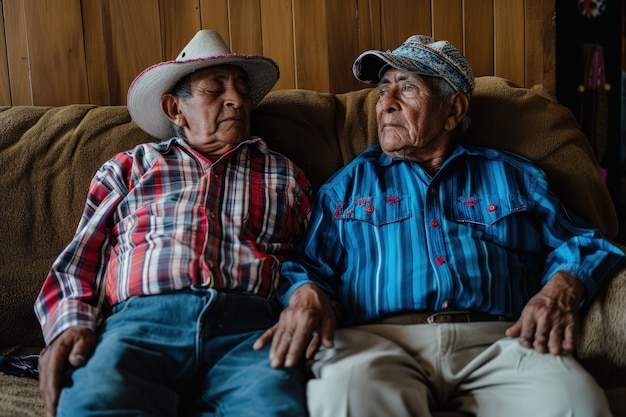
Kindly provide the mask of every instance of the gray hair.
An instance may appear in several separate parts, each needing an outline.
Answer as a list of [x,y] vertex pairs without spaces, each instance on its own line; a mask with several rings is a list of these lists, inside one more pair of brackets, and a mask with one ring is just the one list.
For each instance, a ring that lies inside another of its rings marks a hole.
[[[455,89],[446,79],[438,77],[432,77],[435,81],[435,86],[437,90],[438,96],[440,100],[440,104],[443,105],[451,96],[457,92]],[[458,135],[461,136],[467,132],[471,124],[471,120],[466,114],[459,125],[456,130]]]
[[[182,99],[186,99],[192,97],[191,84],[191,73],[178,81],[172,88],[168,93],[178,97]],[[184,129],[176,124],[170,120],[170,127],[174,132],[176,136],[182,139],[185,139]]]

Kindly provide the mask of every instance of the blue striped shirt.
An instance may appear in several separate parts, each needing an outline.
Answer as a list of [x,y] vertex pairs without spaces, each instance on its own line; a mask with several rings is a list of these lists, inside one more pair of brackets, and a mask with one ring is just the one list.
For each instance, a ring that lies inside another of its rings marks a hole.
[[314,202],[307,232],[295,258],[283,264],[281,272],[288,281],[278,292],[284,305],[294,290],[304,283],[316,283],[340,300],[347,323],[364,323],[386,314],[409,310],[475,310],[517,319],[528,300],[558,271],[570,273],[584,283],[587,299],[591,298],[624,258],[624,254],[595,230],[585,227],[580,219],[568,212],[548,189],[548,182],[544,172],[527,160],[515,155],[495,150],[459,145],[432,179],[417,164],[405,159],[387,157],[377,145],[367,150],[327,181],[320,189]]

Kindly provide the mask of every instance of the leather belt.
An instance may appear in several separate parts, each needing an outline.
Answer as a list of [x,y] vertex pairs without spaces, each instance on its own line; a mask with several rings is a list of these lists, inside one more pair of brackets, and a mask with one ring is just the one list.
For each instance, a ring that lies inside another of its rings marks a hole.
[[394,313],[372,321],[371,324],[386,324],[403,325],[424,324],[447,323],[466,323],[479,322],[502,321],[509,321],[511,320],[503,316],[495,315],[473,311],[448,311],[444,312],[424,311],[412,311],[406,312]]

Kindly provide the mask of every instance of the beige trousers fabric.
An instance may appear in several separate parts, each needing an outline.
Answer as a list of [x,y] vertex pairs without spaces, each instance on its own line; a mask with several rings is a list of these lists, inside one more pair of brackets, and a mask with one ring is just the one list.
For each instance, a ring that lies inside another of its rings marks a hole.
[[314,378],[309,381],[307,389],[310,417],[429,417],[433,411],[455,411],[463,415],[485,417],[610,417],[611,413],[604,392],[574,358],[568,355],[542,354],[522,346],[518,340],[504,337],[504,332],[511,322],[484,322],[479,323],[424,324],[414,325],[366,325],[336,330],[333,349],[320,349],[311,365]]

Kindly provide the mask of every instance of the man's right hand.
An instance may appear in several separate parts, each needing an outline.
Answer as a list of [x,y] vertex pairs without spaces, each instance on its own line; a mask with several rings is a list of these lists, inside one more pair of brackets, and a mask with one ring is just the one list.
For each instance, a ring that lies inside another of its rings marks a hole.
[[76,326],[68,329],[60,335],[48,346],[43,350],[40,356],[38,365],[39,375],[39,389],[43,399],[47,417],[55,416],[62,383],[62,376],[68,366],[79,367],[84,365],[93,352],[96,342],[95,334],[93,330],[84,326]]
[[258,350],[271,343],[269,358],[272,367],[277,368],[284,366],[291,367],[295,365],[306,347],[306,358],[311,358],[320,346],[333,347],[333,337],[336,324],[336,319],[331,300],[323,290],[312,284],[305,284],[298,288],[289,298],[289,306],[282,311],[278,323],[266,331],[255,343],[253,347]]

